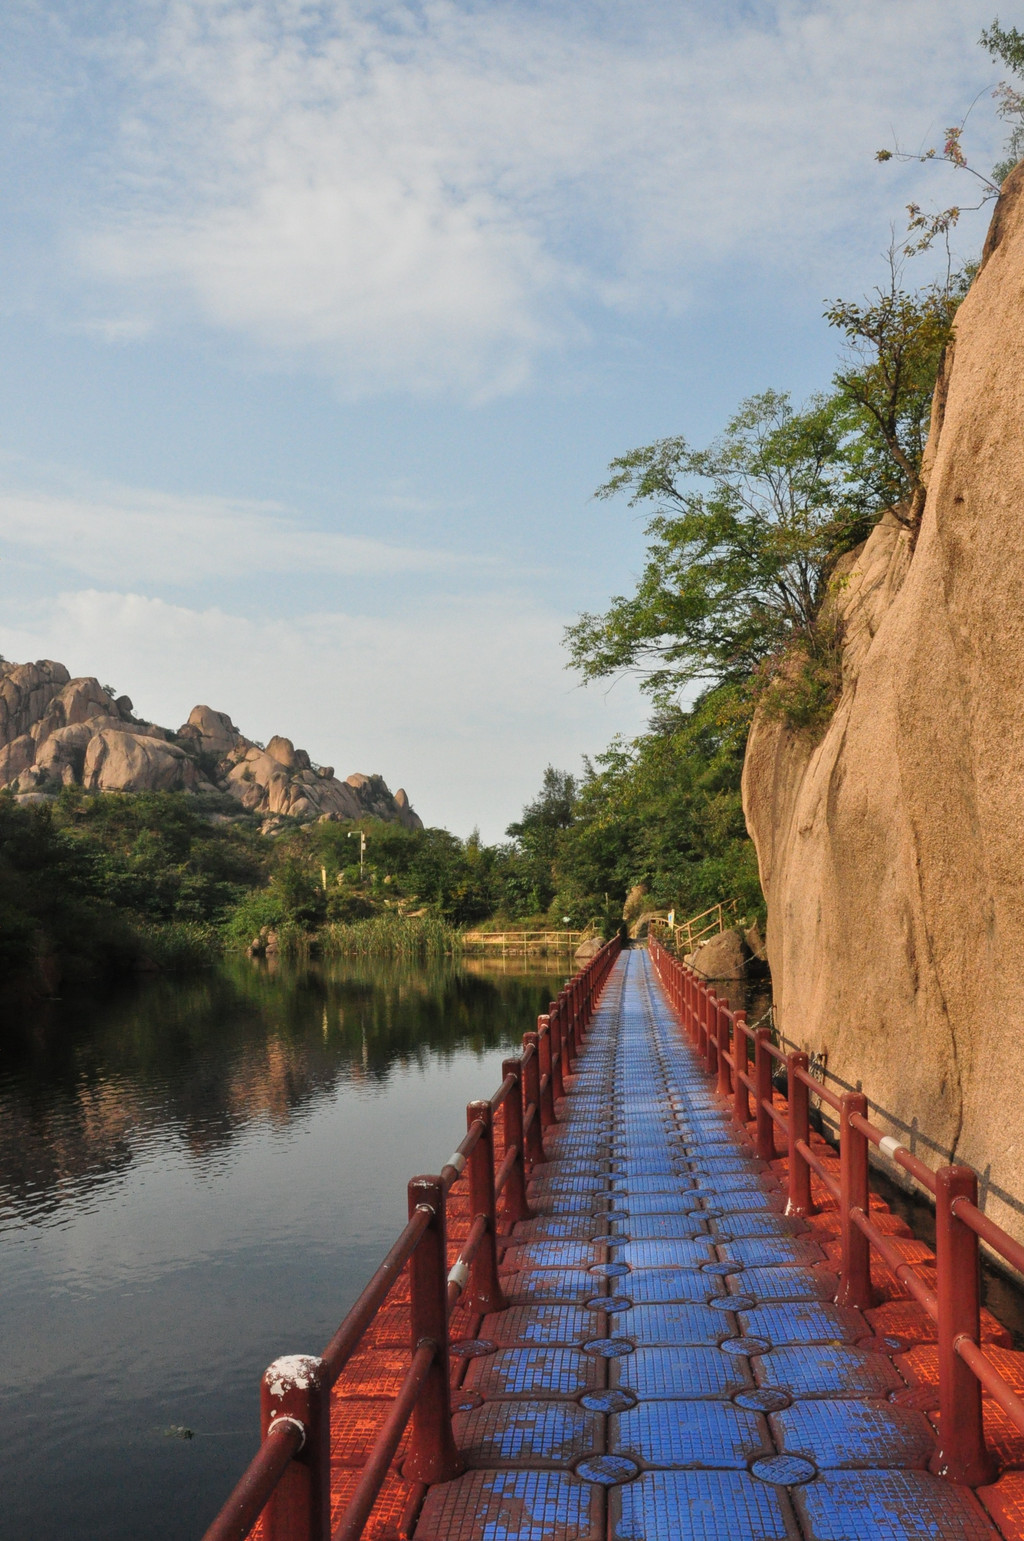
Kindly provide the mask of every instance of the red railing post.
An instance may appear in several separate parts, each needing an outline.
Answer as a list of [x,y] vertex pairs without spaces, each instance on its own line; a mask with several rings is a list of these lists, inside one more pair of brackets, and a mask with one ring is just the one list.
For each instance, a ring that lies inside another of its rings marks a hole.
[[750,1118],[748,1089],[741,1076],[748,1073],[749,1054],[745,1011],[736,1011],[733,1017],[733,1053],[734,1057],[733,1080],[733,1097],[732,1116],[735,1123],[741,1128],[745,1127]]
[[719,1001],[717,1009],[716,1036],[717,1082],[717,1092],[724,1096],[728,1096],[732,1089],[730,1067],[726,1056],[729,1050],[729,1034],[731,1014],[725,1001]]
[[570,1073],[575,1051],[574,1047],[579,997],[580,979],[577,975],[566,992],[561,1027],[561,1062],[560,1073],[563,1095],[566,1088],[566,1079]]
[[[545,1159],[541,1122],[540,1063],[538,1034],[529,1031],[523,1036],[524,1051],[533,1050],[527,1058],[524,1052],[524,1119],[526,1159],[532,1164],[543,1163]],[[534,1108],[534,1114],[528,1128],[525,1128],[526,1115],[531,1103]]]
[[810,1169],[804,1157],[797,1149],[798,1141],[809,1145],[810,1137],[809,1112],[809,1087],[798,1075],[799,1071],[807,1072],[810,1063],[806,1053],[795,1051],[787,1054],[788,1126],[788,1197],[786,1211],[787,1215],[802,1216],[812,1213],[810,1186]]
[[496,1239],[497,1232],[494,1176],[493,1111],[488,1100],[471,1101],[467,1107],[467,1129],[479,1119],[484,1129],[469,1157],[468,1168],[471,1221],[482,1216],[486,1226],[486,1233],[471,1263],[468,1293],[474,1309],[481,1313],[501,1312],[506,1306],[498,1274]]
[[868,1142],[866,1137],[849,1122],[855,1113],[866,1119],[868,1110],[866,1097],[859,1093],[846,1093],[841,1097],[840,1120],[840,1214],[842,1258],[840,1283],[836,1301],[838,1305],[865,1309],[872,1305],[869,1240],[853,1221],[853,1211],[869,1214],[869,1187]]
[[773,1121],[768,1108],[772,1102],[773,1093],[772,1078],[772,1059],[768,1050],[771,1034],[769,1027],[755,1028],[754,1038],[755,1119],[756,1123],[755,1142],[757,1155],[763,1160],[770,1161],[776,1158]]
[[513,1058],[502,1062],[502,1077],[515,1076],[516,1085],[503,1102],[503,1132],[506,1151],[516,1147],[517,1156],[509,1171],[504,1190],[507,1218],[513,1224],[531,1217],[526,1189],[524,1136],[523,1131],[523,1068],[520,1060]]
[[270,1541],[331,1541],[330,1490],[330,1393],[321,1359],[306,1354],[280,1358],[266,1369],[261,1385],[261,1433],[264,1441],[275,1425],[283,1421],[300,1425],[304,1434],[303,1443],[283,1473],[263,1513],[264,1536]]
[[538,1017],[537,1029],[541,1083],[541,1130],[548,1128],[556,1121],[555,1116],[551,1069],[552,1061],[550,1026],[550,1016],[545,1014]]
[[570,998],[568,992],[563,992],[559,998],[557,1009],[550,1017],[550,1024],[552,1036],[552,1095],[554,1104],[564,1098],[565,1092],[563,1076],[563,1065],[565,1054],[566,1036],[565,1025],[569,1007],[568,1003]]
[[429,1209],[432,1218],[410,1259],[411,1317],[411,1345],[414,1353],[424,1341],[435,1347],[434,1358],[414,1408],[410,1444],[403,1468],[404,1480],[431,1484],[449,1481],[465,1469],[452,1435],[449,1374],[445,1189],[439,1177],[421,1176],[412,1179],[407,1187],[410,1219],[421,1206]]
[[717,1038],[719,1002],[716,992],[709,987],[707,996],[706,1011],[705,1063],[708,1074],[717,1079],[718,1065],[718,1049]]
[[696,1021],[697,1033],[697,1051],[699,1056],[706,1061],[707,1051],[707,1021],[708,999],[708,986],[702,981],[698,981],[697,988],[697,1017]]
[[936,1250],[940,1415],[938,1445],[930,1461],[932,1472],[973,1488],[994,1480],[995,1464],[987,1452],[984,1438],[981,1383],[957,1352],[957,1340],[965,1337],[977,1345],[980,1341],[980,1306],[979,1249],[977,1235],[955,1216],[956,1199],[977,1203],[977,1177],[971,1169],[953,1164],[936,1170]]

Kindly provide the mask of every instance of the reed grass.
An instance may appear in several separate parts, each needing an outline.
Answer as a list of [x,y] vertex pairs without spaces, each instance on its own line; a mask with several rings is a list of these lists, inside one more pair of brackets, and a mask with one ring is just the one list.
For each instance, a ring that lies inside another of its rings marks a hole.
[[405,918],[394,914],[385,914],[349,923],[332,923],[322,928],[316,937],[324,954],[355,954],[418,960],[457,955],[461,952],[461,933],[438,916]]

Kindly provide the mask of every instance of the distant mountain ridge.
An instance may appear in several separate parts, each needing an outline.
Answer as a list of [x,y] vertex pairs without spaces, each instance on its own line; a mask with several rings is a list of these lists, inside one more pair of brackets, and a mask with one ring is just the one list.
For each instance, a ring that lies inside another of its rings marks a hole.
[[66,784],[107,792],[178,791],[222,794],[227,814],[233,801],[244,811],[262,818],[264,833],[283,826],[285,820],[352,820],[370,815],[415,830],[423,827],[403,788],[392,794],[381,776],[356,773],[340,781],[331,766],[318,766],[289,739],[275,735],[265,747],[241,734],[228,715],[198,704],[177,733],[135,717],[129,696],[116,697],[94,677],[72,677],[65,666],[51,659],[21,665],[0,660],[0,788],[10,789],[19,804],[46,803]]

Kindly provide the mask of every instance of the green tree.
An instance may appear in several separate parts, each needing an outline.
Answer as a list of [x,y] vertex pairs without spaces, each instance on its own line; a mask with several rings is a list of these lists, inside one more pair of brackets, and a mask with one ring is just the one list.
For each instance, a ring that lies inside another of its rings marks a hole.
[[517,895],[519,913],[535,913],[548,910],[555,895],[554,865],[560,848],[560,835],[572,825],[577,794],[576,778],[568,772],[560,771],[549,765],[544,772],[541,790],[536,798],[524,806],[521,818],[508,826],[506,832],[514,842],[514,859],[507,866],[505,882],[506,893]]
[[895,251],[889,251],[890,281],[863,302],[837,300],[825,310],[827,320],[846,335],[849,354],[835,377],[840,402],[851,408],[846,417],[847,493],[852,502],[874,516],[888,508],[911,530],[917,530],[924,505],[925,493],[921,471],[936,378],[952,331],[956,312],[973,276],[970,268],[912,294],[902,287],[902,264]]
[[654,906],[694,913],[725,897],[737,895],[751,915],[762,907],[754,850],[746,832],[739,791],[748,716],[734,689],[724,686],[707,693],[689,711],[672,706],[656,713],[649,732],[632,741],[618,739],[588,767],[579,789],[572,825],[561,835],[555,873],[559,882],[556,903],[568,913],[588,918],[604,910],[605,895],[619,910],[633,884],[644,883]]
[[835,556],[864,534],[863,515],[849,495],[848,403],[835,397],[816,397],[803,412],[795,412],[787,394],[767,391],[744,402],[722,436],[706,449],[694,451],[682,437],[658,441],[611,462],[611,478],[596,492],[601,499],[628,491],[630,506],[653,501],[658,511],[645,528],[651,544],[635,594],[615,597],[605,615],[584,614],[566,633],[573,664],[589,679],[638,668],[650,693],[663,702],[690,681],[740,683],[793,640],[816,646],[818,616]]
[[[999,104],[999,114],[1010,126],[1001,161],[992,170],[992,180],[1000,185],[1024,155],[1024,93],[1005,80],[997,85],[993,94]],[[979,42],[994,59],[1002,63],[1019,79],[1024,79],[1024,35],[1015,27],[1003,29],[996,17],[990,28],[983,29]]]

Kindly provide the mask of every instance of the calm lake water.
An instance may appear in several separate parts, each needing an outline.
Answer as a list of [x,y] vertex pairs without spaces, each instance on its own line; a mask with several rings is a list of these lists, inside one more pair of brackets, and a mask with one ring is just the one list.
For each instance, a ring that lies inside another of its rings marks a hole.
[[565,977],[558,972],[507,973],[350,962],[269,969],[240,960],[186,980],[157,979],[100,1002],[56,1001],[7,1023],[0,1051],[0,1329],[3,1359],[0,1536],[38,1541],[179,1541],[200,1536],[258,1443],[258,1386],[263,1367],[280,1353],[320,1351],[404,1221],[408,1177],[437,1169],[465,1130],[465,1103],[496,1089],[501,1065]]

